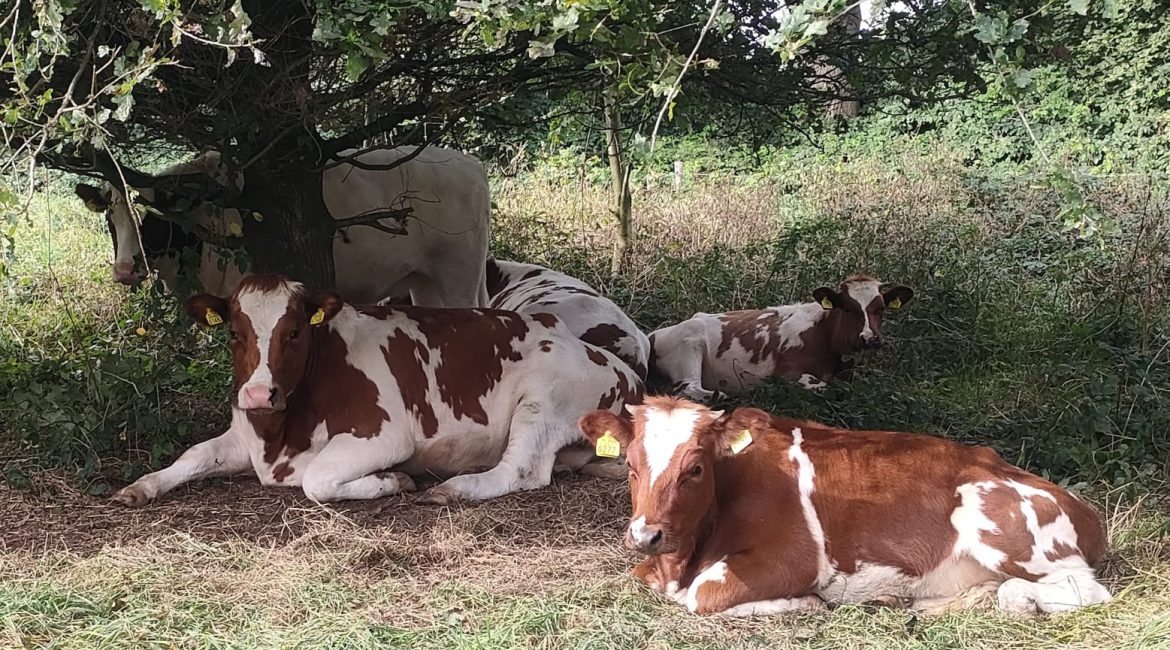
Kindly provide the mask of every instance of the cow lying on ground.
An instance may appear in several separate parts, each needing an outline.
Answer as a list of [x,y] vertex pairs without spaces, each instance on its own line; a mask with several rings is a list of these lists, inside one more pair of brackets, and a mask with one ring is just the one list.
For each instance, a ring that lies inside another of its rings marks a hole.
[[575,426],[578,416],[595,408],[619,409],[640,397],[640,380],[625,364],[608,352],[579,341],[551,314],[528,316],[490,309],[364,308],[351,306],[332,293],[309,295],[301,285],[279,275],[246,276],[229,302],[208,294],[193,296],[184,305],[197,322],[229,324],[235,378],[231,427],[223,435],[190,448],[173,465],[143,477],[115,494],[115,501],[141,506],[184,482],[208,476],[254,471],[264,485],[300,485],[307,496],[319,502],[375,498],[415,488],[410,476],[425,474],[453,475],[490,467],[487,471],[456,476],[427,492],[427,501],[442,503],[457,499],[479,500],[548,485],[555,460],[586,473],[613,474],[609,471],[590,472],[595,456]]
[[566,327],[582,340],[607,350],[625,361],[640,377],[645,378],[650,346],[649,339],[617,305],[585,283],[570,276],[537,265],[490,259],[487,263],[487,287],[490,307],[528,314],[551,313],[558,317]]
[[[413,159],[391,170],[372,171],[341,163],[322,172],[324,204],[335,220],[352,217],[377,209],[413,206],[414,214],[405,224],[409,235],[399,236],[363,226],[351,226],[338,233],[333,244],[336,291],[349,300],[366,305],[390,296],[409,296],[416,305],[459,307],[485,306],[486,300],[484,269],[489,239],[490,195],[487,176],[478,160],[447,148],[428,147]],[[234,261],[170,221],[139,211],[144,219],[137,230],[123,194],[108,184],[98,187],[80,184],[74,190],[91,210],[106,213],[115,251],[114,280],[131,286],[144,279],[143,249],[152,268],[158,268],[163,281],[172,284],[178,270],[178,256],[185,248],[198,250],[197,278],[204,291],[222,297],[230,296],[242,276]],[[238,236],[241,228],[247,227],[237,209],[218,209],[206,202],[192,208],[189,218],[221,237]],[[168,168],[161,175],[204,173],[226,186],[230,180],[217,152],[208,152],[195,160]],[[372,150],[356,159],[364,164],[387,165],[414,151],[411,147]],[[153,188],[141,189],[143,196],[153,197]]]
[[1110,600],[1109,591],[1096,580],[1093,567],[1102,559],[1107,542],[1100,515],[1091,505],[1052,483],[1006,463],[993,451],[917,434],[841,430],[806,421],[775,417],[757,409],[742,408],[727,416],[690,402],[669,398],[649,398],[644,405],[629,407],[633,421],[602,410],[585,415],[579,425],[594,442],[609,434],[626,451],[633,513],[625,544],[648,557],[633,571],[636,577],[697,613],[756,614],[819,608],[829,604],[902,601],[919,610],[944,611],[969,606],[994,591],[1000,608],[1011,613],[1061,612]]
[[879,348],[882,344],[882,321],[886,308],[897,309],[913,300],[913,290],[904,286],[889,286],[870,276],[854,275],[842,282],[838,290],[822,287],[813,292],[815,302],[715,314],[697,313],[688,320],[650,333],[651,351],[649,387],[653,392],[669,392],[702,401],[710,400],[716,391],[733,394],[752,390],[768,378],[779,377],[798,382],[805,388],[818,389],[847,368],[844,356],[865,349]]

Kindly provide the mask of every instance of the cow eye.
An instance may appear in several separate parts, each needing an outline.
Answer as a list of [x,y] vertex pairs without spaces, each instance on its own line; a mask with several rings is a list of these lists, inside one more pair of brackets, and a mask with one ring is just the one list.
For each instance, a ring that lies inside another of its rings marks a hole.
[[702,473],[702,465],[695,465],[690,471],[690,477],[699,477]]
[[300,328],[295,328],[290,331],[289,336],[289,340],[295,340],[299,337],[300,333]]
[[238,340],[238,336],[236,331],[233,329],[229,329],[229,336],[230,340],[234,341]]

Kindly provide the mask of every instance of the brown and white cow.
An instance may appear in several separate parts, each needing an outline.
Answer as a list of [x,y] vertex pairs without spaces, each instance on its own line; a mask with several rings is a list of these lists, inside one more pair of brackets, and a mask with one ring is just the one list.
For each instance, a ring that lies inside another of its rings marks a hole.
[[688,320],[651,332],[650,383],[652,387],[701,401],[708,401],[718,392],[733,394],[751,390],[770,378],[779,377],[797,382],[807,389],[821,389],[831,379],[848,368],[844,357],[860,350],[880,348],[883,342],[882,323],[886,308],[897,309],[913,300],[913,292],[909,287],[885,285],[871,276],[855,275],[844,280],[837,290],[822,286],[813,292],[814,302],[714,314],[697,313]]
[[633,421],[606,411],[590,412],[579,421],[583,432],[594,442],[608,432],[626,451],[633,513],[624,543],[647,557],[634,571],[635,577],[699,614],[750,615],[819,608],[826,604],[900,602],[917,609],[938,612],[970,606],[995,592],[1000,609],[1013,613],[1062,612],[1110,600],[1110,592],[1096,580],[1094,568],[1105,553],[1107,541],[1100,514],[1090,505],[1066,490],[1005,462],[993,450],[915,434],[872,431],[845,431],[810,422],[777,417],[750,407],[725,415],[689,401],[658,397],[629,408]]
[[[415,212],[405,225],[408,234],[400,236],[363,226],[348,227],[334,239],[335,290],[348,300],[367,305],[388,297],[409,296],[415,305],[458,307],[486,306],[484,267],[489,244],[490,194],[487,176],[478,159],[442,147],[428,147],[411,160],[390,170],[363,169],[349,164],[334,165],[321,174],[324,204],[335,220],[353,217],[376,209],[411,206]],[[114,249],[114,280],[135,286],[145,277],[142,254],[168,285],[173,282],[178,270],[177,255],[187,249],[196,250],[199,262],[195,273],[203,291],[222,297],[230,296],[243,275],[233,259],[171,222],[145,212],[137,228],[123,194],[108,184],[97,187],[80,183],[74,190],[90,210],[106,213]],[[206,202],[191,208],[190,219],[225,239],[239,235],[247,225],[237,209],[219,209]],[[225,186],[232,182],[216,151],[164,170],[161,175],[204,173]],[[414,152],[414,147],[373,149],[356,158],[361,164],[386,165]],[[145,196],[152,196],[153,188],[139,190]],[[342,158],[355,152],[348,151],[338,154]]]
[[351,306],[332,293],[310,294],[300,284],[278,275],[245,276],[229,301],[204,293],[187,299],[184,307],[198,322],[229,324],[235,377],[231,426],[226,433],[188,449],[172,466],[145,476],[117,493],[114,500],[130,505],[142,505],[182,483],[207,476],[254,471],[264,485],[301,486],[307,496],[318,502],[374,498],[415,488],[410,476],[429,474],[453,477],[426,493],[430,502],[483,499],[548,485],[555,460],[583,472],[610,476],[575,426],[580,415],[597,408],[619,409],[640,397],[641,381],[623,362],[605,351],[577,340],[554,315],[529,316],[491,309],[369,308]]
[[582,281],[567,275],[538,265],[499,260],[487,260],[487,288],[490,307],[528,314],[553,313],[581,340],[605,349],[622,359],[641,377],[645,378],[650,348],[649,339],[625,312],[613,302]]

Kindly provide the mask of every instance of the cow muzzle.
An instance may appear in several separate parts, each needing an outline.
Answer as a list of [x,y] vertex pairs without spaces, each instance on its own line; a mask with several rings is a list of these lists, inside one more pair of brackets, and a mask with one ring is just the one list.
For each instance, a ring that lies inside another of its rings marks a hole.
[[285,401],[282,392],[277,387],[266,384],[252,384],[243,387],[239,392],[239,405],[241,409],[260,412],[282,411],[285,407]]
[[640,517],[630,524],[624,541],[627,548],[636,552],[647,555],[656,555],[662,553],[665,537],[663,529],[659,526],[647,525],[644,517]]
[[862,339],[862,345],[863,349],[873,350],[880,349],[883,345],[883,338],[879,335],[875,335],[870,337]]
[[115,263],[113,266],[113,277],[116,282],[128,286],[135,286],[141,282],[142,277],[134,263]]

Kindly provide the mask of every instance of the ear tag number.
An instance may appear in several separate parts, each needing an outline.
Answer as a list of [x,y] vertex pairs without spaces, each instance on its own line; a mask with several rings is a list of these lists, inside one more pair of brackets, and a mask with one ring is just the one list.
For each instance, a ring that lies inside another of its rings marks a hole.
[[901,308],[902,302],[899,297],[895,297],[888,305],[889,309],[897,310]]
[[595,448],[596,455],[600,457],[611,458],[617,458],[620,454],[620,443],[608,430],[596,441]]
[[730,448],[733,454],[737,455],[753,443],[753,439],[749,430],[745,429],[731,442]]
[[206,323],[210,326],[215,326],[221,324],[223,321],[222,317],[211,308],[207,308],[205,314],[205,319]]
[[318,325],[324,321],[325,317],[325,313],[323,309],[319,308],[311,317],[309,321],[310,325]]
[[828,310],[833,308],[832,302],[829,297],[825,296],[820,303],[824,309]]

